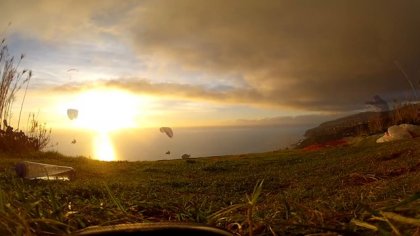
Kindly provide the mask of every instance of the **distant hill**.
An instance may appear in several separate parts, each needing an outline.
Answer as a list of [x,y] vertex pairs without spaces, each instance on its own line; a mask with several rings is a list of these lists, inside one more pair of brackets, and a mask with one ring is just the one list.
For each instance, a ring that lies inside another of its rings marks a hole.
[[348,116],[334,120],[325,122],[314,128],[310,129],[305,132],[304,139],[296,146],[299,148],[314,144],[318,144],[347,137],[356,136],[363,136],[375,134],[386,131],[389,126],[396,124],[407,123],[416,124],[420,124],[420,104],[410,104],[398,107],[394,110],[381,112],[364,112]]

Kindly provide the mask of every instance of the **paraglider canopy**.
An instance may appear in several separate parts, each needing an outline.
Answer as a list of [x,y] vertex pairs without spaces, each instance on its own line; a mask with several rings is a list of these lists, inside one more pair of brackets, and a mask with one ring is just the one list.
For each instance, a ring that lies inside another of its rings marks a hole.
[[173,132],[171,128],[169,127],[161,127],[160,130],[160,132],[165,133],[168,137],[172,138],[173,136]]
[[76,119],[78,115],[78,110],[76,109],[68,109],[67,111],[67,115],[70,120]]

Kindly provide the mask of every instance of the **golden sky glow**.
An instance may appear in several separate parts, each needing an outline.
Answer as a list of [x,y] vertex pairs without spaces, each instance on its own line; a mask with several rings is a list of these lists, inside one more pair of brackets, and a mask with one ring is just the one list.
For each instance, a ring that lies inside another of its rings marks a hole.
[[[354,113],[366,109],[366,102],[377,94],[387,101],[413,99],[410,86],[395,65],[396,60],[413,81],[414,87],[419,88],[420,40],[420,1],[276,1],[218,1],[175,0],[171,1],[103,0],[78,1],[68,0],[41,0],[37,1],[1,0],[0,5],[0,40],[3,36],[12,56],[25,55],[20,68],[33,70],[33,75],[23,109],[23,119],[31,112],[52,128],[86,130],[108,133],[126,128],[172,126],[277,125],[327,120],[330,115]],[[66,119],[67,108],[79,109],[79,119],[72,121]],[[12,119],[17,120],[22,93],[18,93]],[[109,142],[102,136],[102,143]]]

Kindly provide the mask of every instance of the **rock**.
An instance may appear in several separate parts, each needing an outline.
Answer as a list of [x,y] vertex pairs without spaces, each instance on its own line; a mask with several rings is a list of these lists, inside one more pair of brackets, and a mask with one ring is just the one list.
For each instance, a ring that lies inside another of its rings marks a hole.
[[390,126],[387,131],[388,132],[385,132],[384,136],[376,140],[377,143],[389,142],[391,141],[407,139],[418,137],[420,137],[420,126],[409,124],[400,124],[402,125],[398,125]]

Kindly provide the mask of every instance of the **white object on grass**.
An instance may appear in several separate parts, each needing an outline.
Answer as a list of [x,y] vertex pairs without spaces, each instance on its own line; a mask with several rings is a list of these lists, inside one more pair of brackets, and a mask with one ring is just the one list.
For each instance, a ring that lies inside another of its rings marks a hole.
[[408,139],[418,137],[420,137],[420,126],[409,124],[400,124],[402,125],[398,125],[390,126],[385,134],[380,138],[375,141],[378,143],[380,143],[393,141],[397,140]]
[[75,177],[75,171],[72,167],[47,164],[27,161],[24,161],[16,164],[15,169],[18,176],[27,179],[34,179],[55,180],[73,180]]

